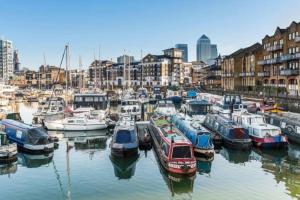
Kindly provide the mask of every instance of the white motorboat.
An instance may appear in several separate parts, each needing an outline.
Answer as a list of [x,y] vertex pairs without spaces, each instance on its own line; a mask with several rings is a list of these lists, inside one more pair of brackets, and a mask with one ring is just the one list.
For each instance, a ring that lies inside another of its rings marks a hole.
[[141,107],[140,102],[136,99],[128,98],[130,99],[122,99],[121,104],[121,112],[120,116],[125,116],[129,115],[130,116],[136,120],[140,120],[141,118]]
[[38,119],[34,121],[40,122],[40,123],[44,121],[51,121],[55,120],[62,119],[65,117],[65,103],[63,99],[61,98],[51,98],[46,101],[41,105],[39,107],[37,112],[33,114],[36,119]]
[[225,117],[230,118],[231,113],[233,112],[237,112],[242,111],[247,109],[245,105],[242,104],[242,101],[240,96],[238,95],[224,95],[223,100],[221,101],[216,101],[214,105],[213,103],[212,109],[211,109],[213,113],[219,114],[224,116]]
[[84,117],[68,117],[64,119],[52,121],[45,121],[45,126],[46,126],[48,130],[68,131],[85,131],[106,129],[107,125],[106,121],[93,118],[90,118],[90,116],[86,116]]
[[156,105],[155,113],[160,114],[158,115],[168,116],[172,116],[176,114],[176,109],[172,101],[170,100],[161,100],[157,102],[157,107]]

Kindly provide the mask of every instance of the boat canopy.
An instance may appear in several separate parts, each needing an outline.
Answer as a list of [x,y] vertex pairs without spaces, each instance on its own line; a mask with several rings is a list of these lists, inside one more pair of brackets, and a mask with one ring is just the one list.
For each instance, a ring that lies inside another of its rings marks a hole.
[[129,143],[133,142],[132,139],[131,135],[133,134],[133,129],[132,131],[126,130],[121,130],[123,129],[119,130],[116,134],[116,143],[122,144]]
[[189,90],[187,93],[187,97],[190,98],[195,98],[197,96],[197,92],[194,90]]

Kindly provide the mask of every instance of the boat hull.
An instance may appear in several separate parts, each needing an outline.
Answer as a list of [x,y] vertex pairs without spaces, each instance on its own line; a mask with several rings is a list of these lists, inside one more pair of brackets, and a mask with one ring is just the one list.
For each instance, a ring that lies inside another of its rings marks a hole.
[[278,135],[280,136],[265,138],[259,138],[251,136],[250,136],[255,146],[262,148],[286,148],[288,144],[286,138],[284,136]]
[[105,123],[101,124],[88,124],[74,125],[70,125],[57,122],[45,122],[45,126],[46,126],[48,130],[65,131],[84,131],[99,130],[106,129],[107,127],[107,125]]
[[252,143],[251,139],[249,139],[241,141],[228,139],[223,137],[223,143],[225,147],[239,150],[246,150],[246,151],[251,149],[252,147]]
[[155,127],[152,125],[153,126],[149,129],[150,135],[151,133],[152,142],[154,149],[161,164],[164,169],[169,172],[173,174],[190,175],[194,175],[192,174],[196,173],[196,162],[193,164],[190,165],[195,165],[193,166],[189,166],[185,165],[178,169],[179,168],[174,168],[169,166],[169,161],[168,161],[165,159],[164,158],[159,147],[159,143],[153,131],[157,131]]
[[138,155],[138,147],[127,149],[112,148],[114,147],[111,148],[111,153],[113,156],[120,157],[127,157],[134,156]]

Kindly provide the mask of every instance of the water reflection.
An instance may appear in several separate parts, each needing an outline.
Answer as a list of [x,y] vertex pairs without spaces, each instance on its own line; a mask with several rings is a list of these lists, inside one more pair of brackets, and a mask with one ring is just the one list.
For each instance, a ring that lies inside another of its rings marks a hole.
[[189,194],[193,193],[194,182],[196,175],[188,176],[183,176],[170,173],[161,167],[160,168],[160,173],[162,174],[163,178],[166,183],[167,184],[172,196],[184,194]]
[[107,137],[105,136],[90,136],[88,137],[76,137],[74,141],[75,146],[75,150],[105,150],[107,146],[106,140],[107,142]]
[[18,164],[19,164],[28,168],[37,168],[48,164],[52,161],[53,157],[53,152],[47,155],[35,155],[22,153],[18,153],[17,158],[18,156]]
[[128,157],[116,157],[112,155],[110,155],[110,159],[114,169],[115,176],[120,179],[130,179],[135,174],[136,164],[138,160],[139,156],[139,155]]
[[223,147],[222,148],[219,153],[227,160],[231,163],[238,164],[245,163],[249,161],[250,157],[251,151],[245,151],[235,150]]
[[17,170],[17,162],[13,162],[15,163],[5,164],[1,164],[0,167],[0,175],[6,175],[10,176],[11,174],[15,174]]
[[206,160],[203,158],[204,159],[200,158],[197,158],[197,171],[201,174],[209,174],[211,172],[212,160]]

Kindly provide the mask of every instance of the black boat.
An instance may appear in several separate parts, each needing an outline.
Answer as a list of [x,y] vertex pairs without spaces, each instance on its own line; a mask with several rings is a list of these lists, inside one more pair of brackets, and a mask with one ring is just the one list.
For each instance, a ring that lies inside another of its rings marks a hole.
[[149,150],[153,147],[152,146],[151,136],[148,129],[149,123],[150,122],[146,122],[140,121],[142,122],[136,122],[136,126],[137,134],[139,142],[139,149],[142,150]]
[[252,142],[250,138],[247,130],[238,125],[233,121],[230,119],[223,116],[221,116],[217,114],[207,114],[203,125],[215,133],[221,136],[222,139],[225,146],[229,148],[244,150],[250,150],[252,146]]

